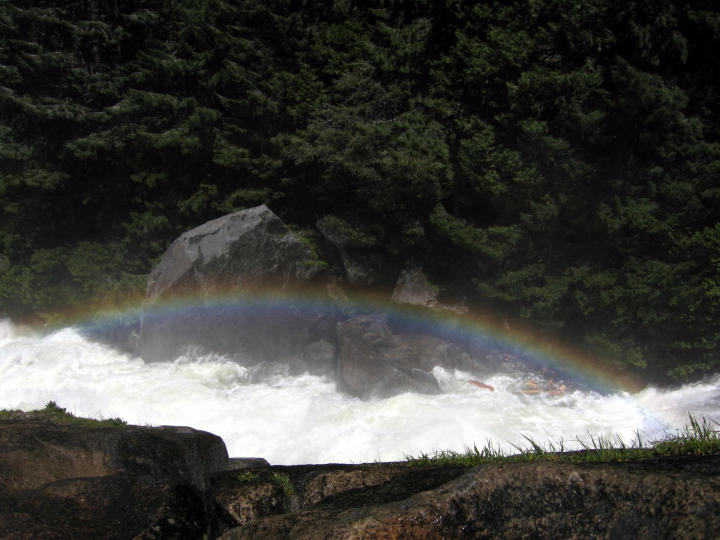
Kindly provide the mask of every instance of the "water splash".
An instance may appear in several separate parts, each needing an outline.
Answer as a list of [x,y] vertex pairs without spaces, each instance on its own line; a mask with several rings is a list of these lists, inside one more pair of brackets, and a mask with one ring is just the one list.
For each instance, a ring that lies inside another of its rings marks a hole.
[[495,387],[494,393],[466,383],[471,374],[437,368],[433,371],[443,391],[439,395],[402,394],[386,399],[365,401],[340,394],[330,378],[303,374],[291,376],[281,363],[272,369],[242,366],[221,355],[186,354],[171,361],[151,363],[87,339],[77,328],[65,328],[44,336],[17,329],[8,321],[0,321],[0,408],[39,409],[52,400],[77,415],[99,418],[120,417],[131,423],[143,425],[187,425],[221,435],[233,456],[261,456],[276,464],[387,461],[400,460],[406,455],[444,449],[459,450],[491,440],[507,451],[525,443],[524,434],[539,443],[564,441],[566,449],[573,447],[573,441],[591,434],[632,440],[639,429],[645,441],[686,424],[688,411],[697,417],[720,419],[720,378],[672,389],[649,388],[639,392],[598,392],[584,387],[556,397],[545,392],[530,396],[521,391],[526,380],[521,373],[499,373],[483,381]]

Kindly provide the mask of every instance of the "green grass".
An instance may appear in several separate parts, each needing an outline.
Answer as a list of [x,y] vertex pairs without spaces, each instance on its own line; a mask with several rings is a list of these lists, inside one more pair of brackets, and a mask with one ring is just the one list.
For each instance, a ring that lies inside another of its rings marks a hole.
[[662,440],[651,441],[648,446],[644,444],[638,431],[634,440],[628,445],[620,437],[610,438],[590,435],[587,440],[577,439],[582,449],[567,451],[563,440],[542,446],[525,435],[528,446],[514,446],[518,453],[507,454],[489,440],[480,450],[475,444],[464,452],[458,452],[450,450],[438,451],[431,454],[421,454],[417,456],[406,455],[405,458],[409,465],[446,465],[473,466],[492,463],[514,463],[539,461],[581,463],[596,462],[613,463],[672,456],[707,455],[720,455],[720,432],[718,423],[704,419],[698,421],[690,415],[690,425],[686,426],[675,434],[666,434]]
[[717,428],[720,424],[714,421],[708,422],[704,417],[700,423],[690,416],[690,426],[686,426],[674,436],[655,443],[654,447],[654,451],[660,455],[709,455],[720,454],[720,432]]
[[4,410],[0,411],[0,419],[11,420],[21,418],[46,421],[59,424],[70,425],[76,425],[88,427],[114,427],[126,425],[125,421],[119,418],[95,419],[77,417],[70,413],[64,408],[57,405],[54,401],[50,401],[46,405],[44,409],[23,413],[19,411],[12,411]]
[[289,477],[286,473],[274,472],[272,474],[272,479],[281,489],[286,497],[289,498],[295,494],[295,490]]
[[[482,464],[531,462],[538,461],[581,463],[594,462],[624,462],[662,457],[685,456],[720,455],[720,423],[703,418],[699,421],[689,414],[690,424],[672,434],[666,434],[664,438],[644,444],[638,431],[633,442],[628,444],[618,436],[611,438],[589,435],[587,440],[578,439],[581,450],[566,450],[564,441],[549,442],[544,447],[525,435],[526,446],[513,445],[517,453],[507,453],[489,441],[480,449],[476,444],[462,452],[450,450],[436,451],[431,454],[422,453],[417,456],[406,455],[405,460],[410,465],[450,465],[471,467]],[[43,409],[26,413],[18,411],[0,410],[0,420],[11,420],[23,417],[69,425],[79,425],[87,427],[106,427],[127,425],[121,418],[93,419],[77,417],[50,400]],[[288,498],[296,492],[287,474],[272,472],[272,479],[283,491]],[[240,481],[252,482],[258,479],[257,473],[247,471],[237,475]]]
[[259,475],[257,473],[250,471],[244,471],[237,474],[236,478],[240,482],[246,483],[255,482],[259,479]]

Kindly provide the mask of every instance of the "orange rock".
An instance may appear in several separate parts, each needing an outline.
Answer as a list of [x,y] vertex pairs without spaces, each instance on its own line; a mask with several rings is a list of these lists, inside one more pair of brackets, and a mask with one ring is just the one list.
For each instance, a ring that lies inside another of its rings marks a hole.
[[556,385],[552,379],[548,381],[547,390],[547,394],[554,396],[562,396],[565,394],[567,387],[563,384]]
[[489,389],[487,390],[493,391],[495,390],[493,386],[474,380],[468,380],[467,382],[480,388]]

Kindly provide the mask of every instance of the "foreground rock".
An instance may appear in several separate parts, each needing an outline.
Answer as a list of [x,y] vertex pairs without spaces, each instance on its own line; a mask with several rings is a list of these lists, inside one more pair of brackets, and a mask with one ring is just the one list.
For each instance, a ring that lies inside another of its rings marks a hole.
[[478,538],[716,538],[720,525],[720,456],[667,458],[617,464],[522,463],[486,465],[468,469],[452,466],[411,466],[404,464],[270,466],[262,458],[228,459],[223,442],[215,435],[186,428],[147,428],[83,421],[54,412],[0,414],[0,538],[20,539],[40,538],[183,539],[387,538],[430,539],[471,537]]
[[218,436],[188,428],[146,428],[134,426],[116,426],[90,422],[78,422],[66,415],[16,414],[14,419],[0,419],[0,538],[192,538],[199,538],[211,532],[208,516],[208,496],[211,474],[226,467],[228,458],[223,441]]
[[[420,484],[419,478],[432,480],[438,469],[418,469],[415,479],[394,480],[382,485],[347,491],[344,497],[330,498],[320,505],[296,512],[264,517],[234,528],[220,537],[226,540],[259,538],[332,539],[391,538],[421,539],[464,538],[715,538],[720,527],[720,456],[702,458],[680,458],[625,464],[583,464],[528,463],[479,466],[435,487]],[[412,493],[394,487],[411,484],[417,482]]]

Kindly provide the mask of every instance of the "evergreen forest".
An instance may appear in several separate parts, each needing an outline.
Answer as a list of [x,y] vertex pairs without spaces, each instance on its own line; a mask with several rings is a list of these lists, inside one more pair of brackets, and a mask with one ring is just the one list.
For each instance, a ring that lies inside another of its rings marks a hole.
[[628,0],[367,0],[0,0],[0,317],[47,317],[65,306],[101,304],[143,293],[147,273],[177,234],[226,213],[265,203],[295,230],[312,230],[319,219],[332,219],[354,229],[362,246],[380,250],[389,261],[415,260],[458,290],[441,291],[562,338],[618,367],[680,382],[717,371],[720,363],[720,61],[720,7],[711,0],[632,1]]

